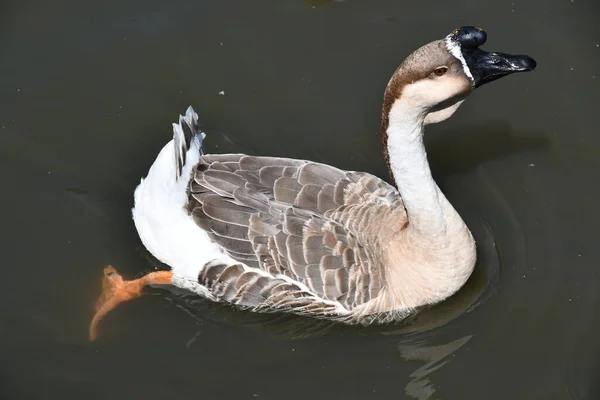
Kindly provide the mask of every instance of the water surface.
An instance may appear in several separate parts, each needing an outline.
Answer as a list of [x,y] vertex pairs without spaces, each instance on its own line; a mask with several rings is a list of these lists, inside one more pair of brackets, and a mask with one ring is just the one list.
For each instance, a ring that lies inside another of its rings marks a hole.
[[[600,35],[597,18],[600,8],[594,1],[432,1],[407,2],[387,0],[307,1],[300,0],[156,1],[55,2],[8,0],[0,6],[0,162],[3,273],[0,282],[0,399],[190,399],[321,399],[597,399],[600,395],[600,320],[598,232],[600,192],[600,137],[595,119],[600,101]],[[427,147],[436,180],[471,228],[479,244],[479,262],[474,276],[458,295],[399,329],[342,329],[300,320],[249,315],[160,291],[120,307],[103,322],[100,341],[88,344],[87,327],[99,289],[102,267],[109,262],[130,278],[155,265],[142,247],[130,217],[133,190],[171,134],[170,125],[189,104],[194,105],[209,136],[205,146],[208,152],[243,152],[310,159],[387,176],[379,151],[378,125],[382,94],[391,73],[409,52],[461,25],[478,25],[489,31],[488,50],[530,54],[539,62],[536,71],[509,77],[475,92],[450,121],[427,129]]]

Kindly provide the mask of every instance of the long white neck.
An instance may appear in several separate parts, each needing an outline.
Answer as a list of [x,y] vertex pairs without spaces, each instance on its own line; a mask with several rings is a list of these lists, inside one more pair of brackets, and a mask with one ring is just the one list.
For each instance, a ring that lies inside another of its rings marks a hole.
[[413,106],[410,101],[399,98],[393,104],[388,114],[387,141],[390,169],[407,211],[409,223],[408,227],[420,235],[430,237],[444,235],[446,230],[446,217],[444,211],[448,202],[432,177],[423,140],[424,123],[426,114],[421,110]]

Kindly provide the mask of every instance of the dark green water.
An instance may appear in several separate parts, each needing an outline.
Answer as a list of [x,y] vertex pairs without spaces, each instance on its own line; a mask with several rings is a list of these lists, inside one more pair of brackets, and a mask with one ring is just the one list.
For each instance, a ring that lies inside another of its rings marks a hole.
[[[287,0],[256,1],[150,0],[87,2],[75,1],[7,0],[0,5],[0,186],[2,278],[0,282],[0,398],[5,399],[482,399],[600,399],[600,258],[598,242],[600,191],[600,133],[596,121],[600,99],[600,7],[594,0],[530,1],[435,1],[349,0],[342,2]],[[205,149],[210,152],[244,152],[311,159],[386,176],[377,135],[382,94],[390,74],[409,52],[461,25],[481,25],[490,35],[485,49],[532,55],[539,64],[534,72],[509,77],[476,91],[451,120],[427,129],[427,146],[435,178],[472,229],[479,245],[480,260],[473,278],[458,295],[399,330],[351,330],[322,327],[303,320],[264,318],[182,299],[162,290],[120,307],[101,324],[101,338],[94,345],[87,342],[87,328],[100,287],[101,268],[109,262],[130,278],[153,265],[143,250],[130,217],[133,190],[171,134],[170,125],[190,103],[197,110],[208,137]]]

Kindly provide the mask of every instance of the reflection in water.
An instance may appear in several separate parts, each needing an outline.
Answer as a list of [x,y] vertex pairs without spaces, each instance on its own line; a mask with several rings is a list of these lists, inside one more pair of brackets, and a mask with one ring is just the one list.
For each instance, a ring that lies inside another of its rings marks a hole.
[[[231,324],[242,325],[251,329],[289,340],[301,340],[329,334],[346,335],[399,335],[400,341],[397,348],[403,361],[424,361],[425,363],[409,375],[410,380],[405,387],[406,395],[419,400],[430,400],[435,392],[434,384],[431,380],[430,374],[440,368],[448,362],[447,357],[457,351],[472,338],[472,334],[440,344],[440,339],[419,339],[417,334],[446,324],[475,306],[491,288],[489,278],[497,274],[485,268],[478,268],[462,291],[445,302],[421,312],[409,320],[405,320],[401,325],[366,327],[346,326],[335,322],[316,320],[312,318],[295,316],[286,314],[262,314],[239,311],[229,307],[206,301],[195,296],[183,297],[169,297],[177,306],[196,319],[200,327],[196,333],[185,343],[188,350],[202,335],[202,326],[209,324]],[[499,267],[496,263],[492,268]]]
[[411,381],[406,386],[405,391],[406,395],[419,400],[430,400],[435,392],[434,384],[429,380],[429,374],[440,368],[448,362],[445,358],[454,353],[470,340],[473,335],[469,335],[441,345],[427,346],[421,343],[412,343],[400,344],[398,349],[403,360],[410,361],[418,360],[427,362],[425,364],[410,374]]

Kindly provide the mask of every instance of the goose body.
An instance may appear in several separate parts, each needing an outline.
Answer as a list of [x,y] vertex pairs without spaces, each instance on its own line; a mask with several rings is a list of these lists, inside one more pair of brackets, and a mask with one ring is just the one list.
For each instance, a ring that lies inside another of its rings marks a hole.
[[105,270],[105,289],[89,334],[94,338],[98,321],[119,302],[139,295],[142,287],[148,284],[170,284],[188,290],[213,301],[224,302],[257,312],[288,312],[354,324],[383,323],[402,319],[419,307],[444,300],[462,287],[472,272],[476,261],[475,242],[468,228],[431,177],[423,141],[423,125],[447,119],[475,87],[509,73],[534,69],[536,63],[528,57],[484,52],[478,48],[487,38],[480,28],[462,27],[444,38],[424,46],[409,56],[394,73],[386,89],[382,114],[382,134],[383,154],[396,187],[366,172],[346,171],[331,166],[306,160],[236,154],[203,154],[202,145],[205,135],[199,130],[197,113],[190,107],[173,127],[173,139],[163,147],[148,173],[135,190],[133,220],[144,246],[172,270],[154,272],[136,281],[123,281],[112,267]]

